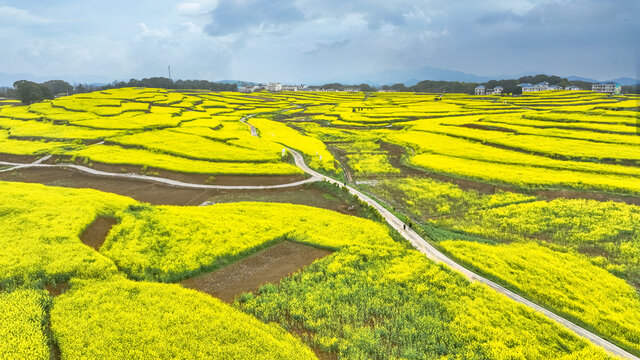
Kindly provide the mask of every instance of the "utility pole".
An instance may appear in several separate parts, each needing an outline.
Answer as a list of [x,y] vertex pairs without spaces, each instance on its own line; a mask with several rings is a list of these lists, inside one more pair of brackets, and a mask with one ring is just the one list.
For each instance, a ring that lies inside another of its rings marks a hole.
[[170,80],[171,78],[171,69],[169,65],[168,67],[168,74]]

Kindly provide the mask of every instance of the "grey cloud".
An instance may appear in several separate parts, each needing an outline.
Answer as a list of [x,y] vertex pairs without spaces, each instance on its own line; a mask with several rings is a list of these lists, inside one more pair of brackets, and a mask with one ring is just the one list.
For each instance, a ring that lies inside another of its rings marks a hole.
[[292,1],[286,0],[221,0],[215,9],[211,12],[212,22],[206,26],[205,31],[210,35],[215,36],[219,36],[243,32],[245,30],[269,27],[276,27],[305,19],[303,14]]
[[339,49],[345,47],[350,43],[350,39],[345,39],[341,40],[338,40],[330,42],[317,42],[314,49],[309,51],[303,53],[309,55],[314,55],[319,53],[323,51]]
[[410,12],[418,5],[425,5],[425,1],[396,0],[392,1],[364,0],[349,1],[339,0],[303,0],[301,8],[306,12],[309,12],[318,17],[340,17],[349,14],[361,14],[366,22],[367,26],[370,30],[377,30],[386,25],[401,26],[406,24],[406,20],[405,15]]
[[0,0],[0,21],[0,39],[5,50],[0,58],[2,72],[65,73],[98,71],[109,78],[141,77],[164,73],[169,62],[178,76],[192,77],[303,81],[314,75],[337,79],[356,73],[374,73],[387,69],[415,69],[427,66],[438,67],[485,75],[539,71],[604,79],[635,75],[637,62],[634,52],[638,46],[637,35],[640,31],[638,0],[482,0],[181,0],[192,4],[178,11],[166,11],[176,8],[176,0],[116,0],[97,6],[94,1],[63,0],[44,2],[40,1]]

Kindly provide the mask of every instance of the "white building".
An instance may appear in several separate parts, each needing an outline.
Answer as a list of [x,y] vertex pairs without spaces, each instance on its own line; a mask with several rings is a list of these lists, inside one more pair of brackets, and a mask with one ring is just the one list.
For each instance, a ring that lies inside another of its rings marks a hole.
[[282,84],[278,82],[275,83],[273,82],[269,83],[268,83],[266,87],[266,90],[274,92],[282,91]]
[[621,85],[617,83],[611,82],[605,82],[603,83],[596,83],[592,85],[592,91],[602,93],[615,94],[619,95],[621,92]]
[[582,89],[574,85],[572,85],[570,86],[565,87],[565,90],[572,91],[578,91]]
[[502,94],[502,93],[504,89],[500,86],[496,86],[495,88],[491,89],[487,89],[482,85],[481,85],[475,88],[475,95],[490,95],[494,94],[498,95]]
[[557,91],[559,90],[563,90],[563,87],[556,85],[550,85],[549,88],[549,90]]
[[546,82],[541,82],[537,84],[533,85],[529,83],[524,83],[516,85],[521,87],[523,93],[528,92],[534,92],[545,91],[550,90],[549,85],[549,83],[545,81]]
[[282,85],[281,87],[281,91],[291,91],[295,92],[299,91],[302,87],[303,86],[293,85]]

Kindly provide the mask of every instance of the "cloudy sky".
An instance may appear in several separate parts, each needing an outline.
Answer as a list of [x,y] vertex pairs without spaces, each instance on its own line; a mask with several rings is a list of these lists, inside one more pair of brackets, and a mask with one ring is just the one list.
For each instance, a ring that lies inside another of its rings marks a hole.
[[635,0],[260,0],[106,0],[0,0],[0,73],[105,81],[167,75],[167,65],[171,65],[173,78],[224,79],[297,82],[338,78],[352,74],[371,74],[390,69],[410,69],[432,66],[482,75],[509,74],[537,71],[562,75],[578,75],[602,80],[620,77],[636,77],[640,23],[639,1]]

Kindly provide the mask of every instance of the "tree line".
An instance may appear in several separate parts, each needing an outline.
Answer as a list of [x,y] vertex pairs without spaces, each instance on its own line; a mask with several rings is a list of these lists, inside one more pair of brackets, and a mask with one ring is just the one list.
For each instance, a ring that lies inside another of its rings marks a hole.
[[[67,95],[127,87],[141,87],[171,89],[195,89],[215,91],[237,91],[237,84],[218,83],[205,80],[174,80],[164,77],[153,77],[126,81],[115,81],[111,84],[101,85],[95,85],[81,84],[74,86],[63,80],[52,80],[40,83],[23,80],[17,81],[13,84],[13,88],[6,88],[0,89],[0,97],[15,98],[27,105],[32,103],[54,98],[62,94]],[[573,85],[585,90],[591,89],[592,83],[583,81],[573,81],[557,76],[540,74],[533,76],[526,76],[516,79],[491,80],[484,83],[449,81],[439,81],[425,80],[408,87],[401,83],[381,86],[381,90],[388,91],[411,92],[448,93],[464,93],[473,94],[476,86],[483,85],[487,88],[494,88],[501,85],[504,94],[522,94],[522,89],[517,85],[521,83],[536,83],[547,81],[551,85],[556,85],[564,87]],[[350,88],[354,88],[365,92],[372,92],[380,90],[367,84],[353,85],[345,85],[338,83],[331,83],[317,87],[323,90],[334,90],[343,91]],[[622,93],[640,93],[640,86],[622,86]]]
[[81,84],[74,86],[63,80],[52,80],[40,83],[25,80],[15,81],[12,88],[5,88],[0,92],[0,96],[17,99],[26,105],[56,97],[62,95],[67,95],[127,87],[141,87],[171,89],[198,89],[214,91],[237,91],[237,85],[233,84],[217,83],[204,80],[181,80],[173,81],[172,79],[161,77],[151,77],[153,78],[133,79],[126,81],[115,81],[111,84],[95,86],[91,85]]
[[[533,76],[526,76],[515,79],[491,80],[484,83],[449,81],[434,81],[428,80],[422,81],[415,85],[408,87],[401,83],[383,86],[381,90],[394,91],[425,92],[436,93],[463,93],[474,94],[476,86],[482,85],[488,88],[494,88],[501,85],[504,94],[522,94],[522,89],[517,85],[523,83],[529,83],[534,84],[546,81],[551,85],[556,85],[565,87],[573,85],[585,90],[591,90],[592,83],[583,81],[573,81],[553,75],[548,75],[540,74]],[[623,93],[637,93],[638,87],[623,86]]]

